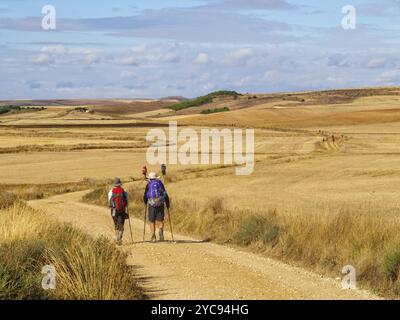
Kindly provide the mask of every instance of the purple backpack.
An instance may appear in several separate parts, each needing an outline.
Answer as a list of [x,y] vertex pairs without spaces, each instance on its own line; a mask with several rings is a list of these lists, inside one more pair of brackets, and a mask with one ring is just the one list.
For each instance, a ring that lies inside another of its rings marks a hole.
[[164,204],[165,196],[165,190],[164,186],[161,181],[157,179],[154,179],[149,181],[148,185],[148,189],[146,195],[149,205],[153,207],[158,207],[163,205]]

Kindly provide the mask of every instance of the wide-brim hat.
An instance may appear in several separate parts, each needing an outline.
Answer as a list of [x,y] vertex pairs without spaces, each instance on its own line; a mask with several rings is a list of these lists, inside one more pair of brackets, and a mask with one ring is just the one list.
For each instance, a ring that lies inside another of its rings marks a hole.
[[115,178],[113,183],[115,187],[116,186],[121,186],[122,184],[121,179],[119,178]]
[[151,172],[148,177],[150,180],[157,179],[161,178],[158,176],[156,176],[158,175],[154,172]]

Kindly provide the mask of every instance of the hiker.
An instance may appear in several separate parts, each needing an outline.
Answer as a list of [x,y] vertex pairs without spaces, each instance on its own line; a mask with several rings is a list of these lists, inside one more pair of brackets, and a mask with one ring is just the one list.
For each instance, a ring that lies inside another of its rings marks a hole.
[[146,187],[144,194],[144,202],[148,209],[148,218],[150,226],[151,234],[152,234],[151,239],[152,243],[156,241],[156,226],[159,230],[159,240],[164,242],[164,219],[165,215],[164,210],[164,203],[169,211],[170,207],[170,202],[169,197],[162,182],[160,181],[155,172],[151,172],[148,177],[149,181]]
[[109,206],[111,210],[111,213],[115,228],[116,242],[118,245],[122,245],[122,238],[123,236],[125,219],[129,218],[126,211],[128,204],[128,194],[122,187],[122,183],[120,178],[114,178],[114,186],[109,192],[108,196],[108,200]]

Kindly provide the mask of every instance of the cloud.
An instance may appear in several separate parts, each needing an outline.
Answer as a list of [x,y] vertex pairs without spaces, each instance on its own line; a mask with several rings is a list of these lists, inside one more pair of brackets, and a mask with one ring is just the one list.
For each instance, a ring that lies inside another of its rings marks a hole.
[[350,64],[348,60],[348,56],[343,54],[339,54],[339,53],[337,54],[329,55],[327,65],[330,66],[341,68],[350,66]]
[[357,6],[357,10],[361,13],[365,15],[381,17],[396,16],[397,18],[400,13],[400,2],[397,0],[381,0],[377,1],[371,1],[367,3],[360,4]]
[[25,81],[25,84],[31,89],[40,89],[41,87],[41,83],[36,81]]
[[127,56],[125,57],[121,57],[115,58],[115,63],[120,65],[127,66],[138,66],[139,64],[139,63],[136,57],[131,56]]
[[380,68],[384,67],[387,62],[386,59],[382,58],[373,58],[369,60],[366,66],[368,68]]
[[231,53],[229,53],[225,61],[229,64],[240,65],[244,65],[253,57],[254,53],[254,52],[252,48],[241,48]]
[[383,72],[378,79],[378,83],[379,82],[383,85],[389,85],[387,86],[395,85],[399,85],[400,83],[400,69],[393,69],[395,70],[391,70]]
[[64,81],[60,81],[56,83],[56,88],[59,89],[66,89],[83,88],[87,88],[92,87],[92,84],[86,82],[82,82]]
[[171,64],[175,64],[181,62],[181,55],[184,48],[175,43],[168,43],[161,45],[157,44],[147,45],[142,45],[136,46],[131,48],[130,51],[122,56],[118,56],[114,58],[115,63],[121,65],[131,66],[148,65],[158,65],[166,63]]
[[[168,8],[156,10],[145,10],[139,14],[134,16],[108,17],[84,19],[58,18],[57,23],[57,32],[102,32],[110,36],[123,37],[133,37],[174,40],[176,41],[232,43],[265,41],[280,42],[296,37],[285,33],[292,31],[292,27],[285,22],[272,20],[248,15],[238,12],[228,12],[221,10],[214,10],[204,7],[193,7],[191,8]],[[0,29],[16,30],[30,32],[41,31],[41,17],[30,17],[21,19],[0,19]]]
[[34,64],[39,65],[47,65],[53,63],[54,63],[54,59],[47,54],[39,54],[39,55],[33,58],[32,61]]
[[136,77],[136,73],[132,71],[124,70],[120,73],[121,78],[126,79],[135,79]]
[[101,62],[101,58],[98,56],[94,54],[89,54],[87,55],[86,55],[85,59],[85,63],[86,65],[90,65],[99,64]]
[[223,0],[221,1],[211,1],[205,6],[207,6],[213,9],[218,8],[225,10],[234,9],[242,9],[263,10],[285,10],[283,11],[292,10],[297,10],[299,7],[284,0]]
[[208,64],[210,62],[210,58],[208,54],[206,53],[200,52],[202,53],[199,53],[194,61],[195,64]]
[[65,54],[69,51],[68,50],[64,45],[58,44],[56,45],[51,45],[45,46],[41,49],[41,53],[42,52],[50,54]]

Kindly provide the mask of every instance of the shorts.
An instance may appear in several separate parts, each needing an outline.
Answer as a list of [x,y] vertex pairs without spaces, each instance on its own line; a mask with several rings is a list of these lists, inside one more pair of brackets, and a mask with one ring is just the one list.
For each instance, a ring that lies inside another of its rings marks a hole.
[[163,222],[165,214],[164,213],[164,205],[157,207],[148,206],[148,218],[151,223],[153,223],[156,221]]
[[127,214],[125,213],[119,213],[121,214],[116,213],[115,216],[112,216],[115,228],[115,230],[122,231],[124,231],[124,227],[125,219],[127,218]]

